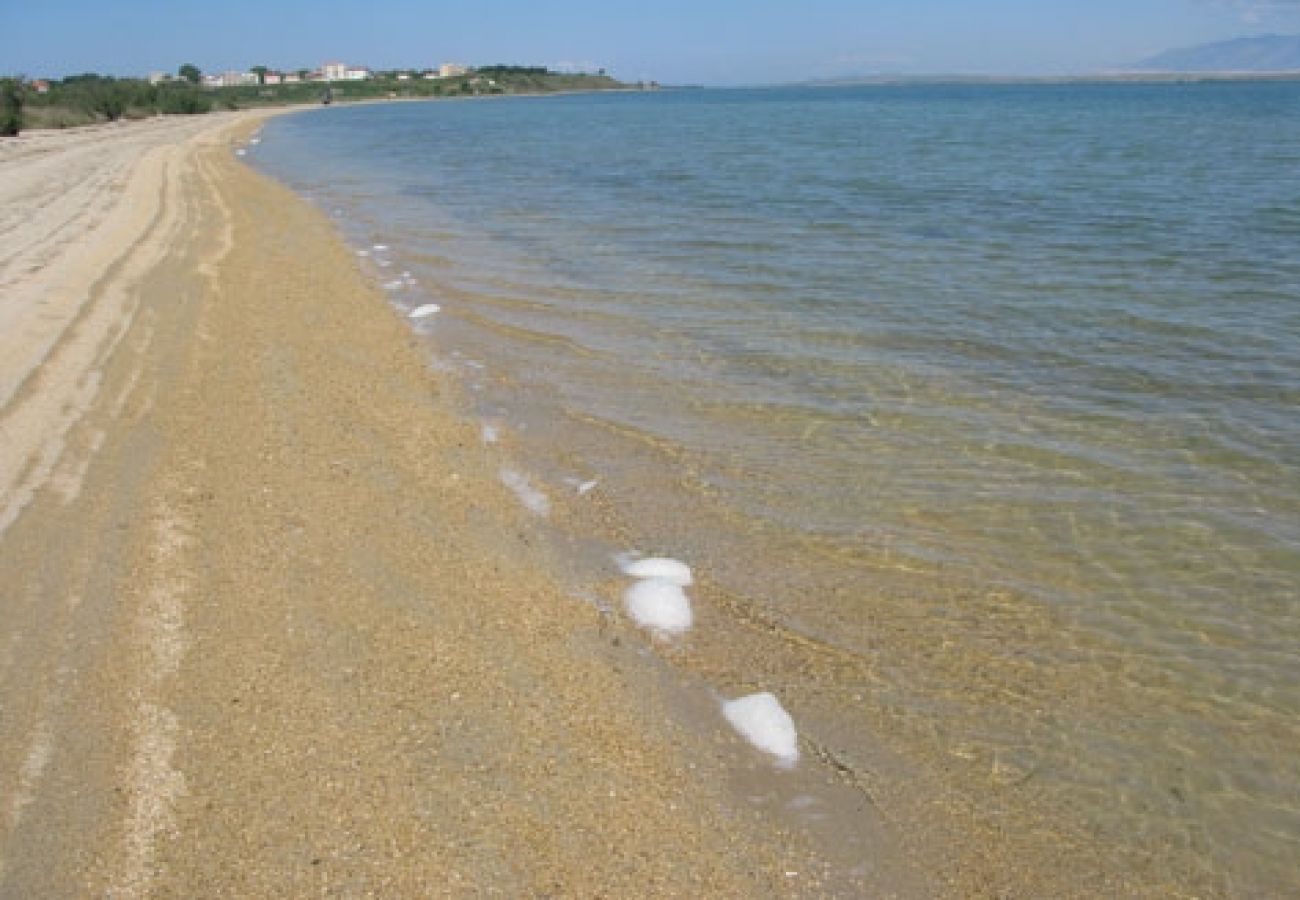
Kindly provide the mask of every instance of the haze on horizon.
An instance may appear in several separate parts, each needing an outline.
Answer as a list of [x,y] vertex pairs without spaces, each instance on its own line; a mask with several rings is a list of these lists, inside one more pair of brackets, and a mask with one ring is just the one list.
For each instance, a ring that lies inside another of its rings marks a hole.
[[1063,0],[1050,4],[1019,0],[812,0],[797,5],[769,0],[666,0],[632,5],[563,0],[550,4],[502,0],[489,9],[472,4],[389,0],[381,4],[235,0],[212,4],[180,0],[69,0],[63,3],[14,3],[6,12],[6,30],[14,36],[0,54],[0,72],[57,78],[86,71],[137,76],[155,70],[173,72],[186,61],[213,72],[259,65],[296,70],[334,58],[379,69],[436,65],[447,60],[481,65],[501,62],[593,70],[603,68],[621,79],[718,85],[755,84],[866,74],[972,74],[1039,75],[1079,74],[1121,68],[1164,50],[1253,34],[1300,31],[1300,0]]

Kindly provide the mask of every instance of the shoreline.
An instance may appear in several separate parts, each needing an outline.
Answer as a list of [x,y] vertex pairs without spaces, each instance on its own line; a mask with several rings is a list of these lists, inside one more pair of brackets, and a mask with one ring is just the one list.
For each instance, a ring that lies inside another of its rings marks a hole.
[[[251,113],[143,151],[150,170],[123,154],[120,171],[141,190],[94,195],[108,209],[138,207],[132,196],[159,198],[138,228],[82,234],[84,248],[109,247],[109,262],[86,266],[61,330],[21,373],[9,407],[55,405],[65,418],[31,430],[38,450],[4,449],[27,494],[0,540],[5,619],[14,624],[0,655],[6,730],[0,741],[0,792],[9,797],[0,846],[3,892],[30,895],[297,892],[337,889],[403,894],[489,887],[518,892],[791,895],[852,891],[854,874],[834,871],[805,836],[737,802],[723,787],[735,761],[753,753],[720,722],[693,730],[670,713],[673,676],[645,655],[629,628],[568,595],[548,573],[534,523],[501,483],[472,426],[456,418],[413,337],[322,215],[282,187],[238,164],[230,149],[265,116]],[[872,887],[914,895],[923,876],[887,859],[877,864]],[[71,408],[48,392],[59,365],[79,402]]]
[[[298,107],[238,114],[150,149],[138,196],[158,198],[135,231],[81,238],[81,257],[107,246],[120,256],[76,269],[89,291],[46,356],[33,361],[13,402],[21,406],[64,386],[39,454],[5,454],[30,494],[0,537],[0,613],[16,625],[0,644],[0,797],[0,892],[31,895],[191,893],[447,893],[490,887],[517,893],[700,895],[1059,896],[1160,893],[1082,837],[1005,815],[1007,805],[949,792],[924,760],[901,757],[887,741],[867,760],[842,753],[829,694],[841,686],[810,678],[794,711],[804,753],[795,771],[782,772],[727,727],[716,695],[780,689],[779,670],[816,671],[817,641],[790,641],[761,611],[736,607],[704,571],[696,589],[703,619],[693,647],[653,641],[616,610],[625,578],[600,585],[606,606],[573,596],[551,521],[530,514],[500,476],[519,461],[511,444],[486,446],[457,378],[431,368],[427,347],[321,211],[233,155],[262,120]],[[725,660],[746,653],[772,681],[752,684]],[[100,185],[105,209],[136,207],[135,194]]]
[[[1090,711],[1073,688],[1087,679],[1076,657],[1047,674],[1018,663],[1061,647],[1053,638],[1062,625],[1022,598],[950,578],[940,591],[862,559],[851,574],[815,583],[810,595],[845,601],[819,619],[813,605],[786,604],[777,581],[818,565],[818,552],[835,553],[834,545],[783,547],[773,535],[744,535],[744,520],[727,521],[726,501],[705,491],[689,496],[707,471],[686,445],[655,440],[663,434],[613,426],[596,415],[577,414],[552,387],[549,365],[576,384],[569,353],[586,349],[552,339],[544,321],[532,333],[527,317],[510,315],[514,293],[472,288],[498,258],[491,248],[453,263],[455,237],[442,246],[439,223],[475,202],[472,190],[430,201],[426,214],[439,242],[401,233],[401,221],[414,222],[415,208],[403,208],[403,218],[387,217],[371,203],[337,196],[315,179],[272,166],[334,216],[362,254],[381,244],[387,259],[374,261],[376,279],[410,266],[422,287],[398,287],[394,304],[405,309],[433,299],[446,304],[427,338],[433,355],[463,386],[461,414],[481,422],[504,448],[515,471],[552,495],[553,555],[575,588],[619,611],[622,585],[607,576],[611,555],[631,549],[668,553],[698,566],[699,582],[691,591],[699,624],[681,644],[650,646],[698,688],[730,694],[771,689],[787,704],[798,726],[806,758],[818,757],[848,781],[855,781],[919,844],[940,846],[962,861],[934,868],[959,871],[953,883],[996,885],[1007,894],[1157,894],[1187,890],[1218,896],[1225,881],[1164,836],[1128,841],[1111,818],[1092,816],[1060,781],[1059,757],[1008,741],[980,743],[981,728],[994,732],[1006,722],[1025,728]],[[350,186],[367,185],[366,165],[351,163],[324,153],[321,171],[342,173]],[[267,161],[278,138],[307,128],[305,120],[268,132]],[[569,490],[597,477],[600,489],[580,500]],[[752,579],[737,579],[734,569],[757,560]],[[498,329],[493,312],[499,296],[504,322]],[[966,621],[955,621],[946,603],[954,603]],[[575,261],[555,247],[557,259]]]

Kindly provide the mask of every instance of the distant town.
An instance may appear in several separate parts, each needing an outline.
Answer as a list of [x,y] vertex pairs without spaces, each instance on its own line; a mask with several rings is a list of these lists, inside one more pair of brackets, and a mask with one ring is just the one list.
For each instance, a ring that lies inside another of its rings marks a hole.
[[[373,79],[376,74],[370,67],[329,60],[315,69],[278,70],[262,66],[255,66],[243,71],[233,70],[215,74],[199,73],[198,85],[209,88],[257,86],[273,86],[306,83],[355,82]],[[382,74],[399,82],[417,79],[431,80],[465,76],[473,71],[469,66],[457,63],[444,63],[435,68],[389,70]],[[147,81],[155,85],[186,77],[187,67],[176,74],[158,71],[149,73]]]
[[266,106],[320,103],[328,104],[383,99],[424,99],[615,90],[658,90],[657,82],[622,83],[601,69],[596,72],[559,72],[544,66],[494,64],[479,67],[449,61],[434,67],[375,70],[368,66],[334,60],[313,69],[285,69],[259,65],[241,69],[207,74],[189,62],[178,67],[175,73],[156,71],[145,77],[119,77],[87,73],[55,79],[0,76],[0,137],[15,135],[25,129],[68,128],[100,122]]

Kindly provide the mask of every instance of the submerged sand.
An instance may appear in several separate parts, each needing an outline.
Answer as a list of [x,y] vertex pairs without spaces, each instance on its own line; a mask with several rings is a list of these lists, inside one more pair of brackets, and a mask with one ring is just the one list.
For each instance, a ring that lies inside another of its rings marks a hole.
[[732,741],[693,734],[672,719],[638,649],[596,608],[565,595],[535,557],[529,517],[498,482],[474,429],[453,417],[406,324],[386,304],[318,213],[234,160],[230,143],[254,121],[172,120],[29,139],[3,146],[0,395],[3,404],[0,683],[0,894],[7,896],[279,895],[320,894],[419,896],[448,893],[751,895],[817,892],[828,869],[808,842],[725,798],[719,769]]
[[502,453],[457,414],[453,387],[432,371],[411,326],[369,281],[323,215],[237,160],[232,151],[266,113],[167,120],[32,136],[0,144],[0,664],[0,896],[421,896],[453,894],[671,896],[1049,896],[1134,892],[1122,882],[1077,879],[1050,855],[1017,855],[1033,835],[961,814],[906,769],[850,772],[826,749],[810,745],[795,771],[783,771],[734,735],[706,686],[663,662],[671,657],[618,613],[572,596],[554,570],[540,524],[501,483]]

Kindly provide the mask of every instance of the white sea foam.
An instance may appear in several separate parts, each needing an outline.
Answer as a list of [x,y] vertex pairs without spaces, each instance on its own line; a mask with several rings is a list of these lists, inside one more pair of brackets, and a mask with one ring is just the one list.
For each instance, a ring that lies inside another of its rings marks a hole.
[[692,574],[688,565],[680,561],[664,557],[652,557],[640,559],[632,559],[621,556],[618,560],[621,571],[631,577],[641,579],[657,579],[667,581],[682,587],[690,586],[693,582]]
[[392,280],[384,283],[383,284],[384,289],[392,291],[399,290],[405,286],[401,280]]
[[624,595],[625,607],[638,625],[669,633],[680,633],[691,629],[693,618],[690,602],[681,585],[672,581],[658,578],[649,578],[639,581],[627,589]]
[[242,157],[246,155],[247,150],[240,148],[235,151],[236,156]]
[[791,717],[771,692],[761,692],[722,703],[722,710],[725,717],[737,732],[756,748],[775,757],[778,765],[791,768],[799,758],[797,732]]
[[356,251],[357,255],[360,257],[366,257],[370,256],[370,251],[365,249],[361,249]]
[[383,252],[389,250],[389,245],[377,243],[372,246],[372,249],[378,252]]
[[502,482],[513,491],[522,504],[531,511],[541,516],[549,515],[550,508],[550,501],[544,493],[532,486],[527,476],[515,470],[508,468],[504,468],[499,471]]
[[575,477],[564,477],[564,483],[574,488],[578,495],[584,495],[596,487],[599,483],[599,479],[592,479],[584,481]]
[[408,318],[415,319],[423,318],[434,314],[440,311],[441,307],[437,304],[430,303],[418,306],[408,313]]
[[499,431],[496,425],[485,423],[482,427],[482,439],[485,444],[495,444],[499,439]]

